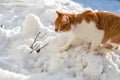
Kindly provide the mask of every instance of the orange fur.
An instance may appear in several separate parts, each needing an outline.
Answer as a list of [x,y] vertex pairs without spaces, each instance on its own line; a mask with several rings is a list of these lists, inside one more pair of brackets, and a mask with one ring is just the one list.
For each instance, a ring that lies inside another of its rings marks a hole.
[[[88,24],[90,21],[94,21],[96,25],[99,30],[103,30],[105,33],[104,32],[104,37],[101,43],[102,44],[105,46],[106,44],[107,46],[107,41],[110,40],[111,40],[112,43],[115,43],[120,44],[120,16],[112,13],[110,12],[96,12],[89,10],[88,10],[84,12],[79,14],[74,14],[64,13],[56,11],[56,12],[58,15],[58,16],[55,20],[55,30],[56,32],[60,31],[64,32],[72,30],[71,29],[71,25],[76,25],[74,24],[81,23],[84,19]],[[69,22],[66,24],[64,24],[63,20],[62,20],[64,16],[67,16],[69,18]],[[111,48],[111,44],[110,46],[105,47],[107,48]]]

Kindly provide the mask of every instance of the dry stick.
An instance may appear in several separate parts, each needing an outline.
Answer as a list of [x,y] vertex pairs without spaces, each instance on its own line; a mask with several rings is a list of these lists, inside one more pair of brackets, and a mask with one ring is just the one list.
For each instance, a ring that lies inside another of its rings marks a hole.
[[41,39],[46,35],[48,34],[46,33],[44,34],[40,37]]
[[[46,43],[46,44],[41,47],[41,48],[36,51],[39,52],[40,52],[40,50],[48,45],[48,43]],[[39,38],[42,38],[46,35],[48,34],[46,33],[44,34]]]
[[[33,46],[37,39],[37,38],[41,32],[39,32],[36,36],[31,46],[31,49],[33,49]],[[32,50],[30,53],[32,53],[34,51]]]
[[31,48],[33,48],[33,44],[36,42],[37,38],[41,32],[39,32],[36,36],[31,46]]
[[37,52],[40,52],[40,50],[48,45],[48,43],[47,43],[39,49],[38,48]]
[[[32,45],[31,46],[32,49],[33,49],[33,44],[36,42],[37,38],[41,32],[39,32],[36,36]],[[36,52],[40,52],[40,50],[48,45],[48,43],[46,43],[46,44],[36,51]],[[44,34],[39,38],[43,38],[47,33],[44,33],[46,34]],[[29,53],[32,53],[34,51],[32,50],[31,52]]]

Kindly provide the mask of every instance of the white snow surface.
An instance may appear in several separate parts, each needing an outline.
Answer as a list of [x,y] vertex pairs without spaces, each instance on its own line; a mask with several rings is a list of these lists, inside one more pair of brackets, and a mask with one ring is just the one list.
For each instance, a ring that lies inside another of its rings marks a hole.
[[[17,6],[15,0],[11,0],[11,2],[5,6],[3,4],[8,2],[8,0],[1,0],[5,3],[1,3],[0,8],[1,11],[0,16],[0,24],[5,26],[0,27],[0,80],[120,80],[120,49],[114,52],[109,52],[104,55],[99,54],[96,52],[87,53],[87,44],[81,44],[73,47],[69,50],[62,53],[61,53],[57,50],[66,43],[69,38],[71,34],[69,33],[55,33],[54,30],[54,20],[57,16],[55,12],[57,10],[65,12],[76,13],[80,12],[86,9],[91,9],[91,7],[93,7],[97,10],[106,8],[105,6],[99,6],[102,7],[98,9],[96,5],[101,5],[103,4],[97,0],[93,0],[89,3],[85,0],[74,0],[76,1],[68,0],[49,0],[51,1],[45,0],[26,0],[24,3],[24,0],[18,0],[17,2]],[[105,2],[113,2],[115,3],[108,7],[112,9],[112,13],[116,13],[120,12],[120,2],[112,0],[103,0],[101,1],[107,4],[105,5],[110,5]],[[40,33],[35,42],[34,41],[36,37],[36,36],[39,32],[41,32]],[[81,3],[86,3],[90,5],[87,7],[83,4]],[[113,8],[111,7],[116,5],[117,9],[117,10]],[[48,43],[47,46],[43,46],[47,43]],[[94,7],[93,3],[96,4]],[[46,34],[44,37],[42,35]],[[21,1],[23,5],[21,5]]]

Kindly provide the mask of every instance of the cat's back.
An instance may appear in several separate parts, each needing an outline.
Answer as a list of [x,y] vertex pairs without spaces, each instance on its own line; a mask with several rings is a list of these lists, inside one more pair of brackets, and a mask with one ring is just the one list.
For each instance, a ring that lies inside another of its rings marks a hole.
[[120,15],[115,14],[110,12],[96,12],[96,14],[99,20],[98,23],[101,28],[105,30],[111,29],[115,30],[114,29],[118,31],[116,32],[120,32]]
[[97,16],[99,20],[99,22],[105,22],[110,24],[111,22],[113,24],[115,21],[117,24],[120,23],[120,15],[115,14],[110,12],[96,12]]
[[115,19],[120,19],[120,15],[112,13],[113,12],[102,11],[104,12],[94,12],[96,13],[98,17],[103,18],[101,17],[106,17],[107,19],[107,17]]

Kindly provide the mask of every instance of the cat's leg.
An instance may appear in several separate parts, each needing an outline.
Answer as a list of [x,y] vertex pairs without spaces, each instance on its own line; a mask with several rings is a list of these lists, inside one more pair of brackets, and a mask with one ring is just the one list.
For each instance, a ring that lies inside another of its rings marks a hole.
[[98,46],[97,49],[97,54],[101,55],[105,55],[107,52],[111,52],[113,50],[111,48],[113,47],[110,45],[104,45],[102,44]]
[[93,40],[92,42],[91,40],[90,46],[88,50],[88,53],[93,51],[97,51],[96,50],[100,44],[100,42],[95,40]]
[[65,45],[59,48],[59,51],[62,52],[67,50],[71,47],[78,42],[78,39],[74,37],[69,40],[68,41]]
[[97,51],[99,55],[100,54],[102,55],[105,54],[107,52],[111,51],[111,49],[106,49],[111,47],[112,46],[107,46],[103,45],[98,42],[93,42],[93,44],[92,42],[88,51],[88,53],[93,51]]

